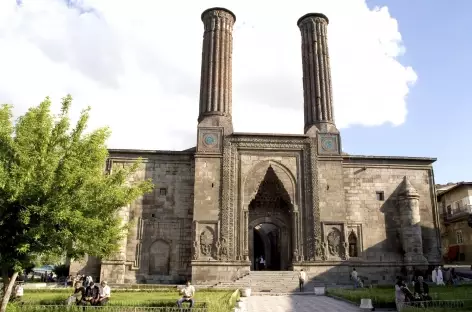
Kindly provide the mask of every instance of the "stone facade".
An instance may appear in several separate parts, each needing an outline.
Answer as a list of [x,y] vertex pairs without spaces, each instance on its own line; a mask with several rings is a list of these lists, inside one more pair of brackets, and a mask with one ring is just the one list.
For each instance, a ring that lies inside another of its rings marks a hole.
[[175,283],[191,277],[194,283],[209,284],[233,280],[257,268],[256,257],[265,256],[269,270],[290,270],[303,268],[312,276],[334,280],[347,275],[354,265],[370,281],[391,281],[403,266],[410,268],[436,264],[440,261],[439,219],[437,209],[431,158],[355,156],[342,153],[340,133],[334,122],[327,36],[328,19],[323,14],[307,14],[298,21],[302,37],[305,133],[297,135],[234,133],[231,116],[231,72],[232,30],[236,17],[227,9],[215,8],[202,13],[204,28],[201,88],[196,148],[181,152],[110,150],[110,167],[125,165],[141,156],[145,161],[135,179],[152,178],[156,186],[152,194],[148,194],[123,210],[123,219],[133,224],[117,256],[97,262],[74,264],[73,272],[100,271],[100,278],[117,283]]
[[438,197],[439,209],[441,213],[441,234],[443,250],[443,257],[446,262],[469,263],[472,258],[472,182],[461,182],[459,183],[453,183],[438,187]]

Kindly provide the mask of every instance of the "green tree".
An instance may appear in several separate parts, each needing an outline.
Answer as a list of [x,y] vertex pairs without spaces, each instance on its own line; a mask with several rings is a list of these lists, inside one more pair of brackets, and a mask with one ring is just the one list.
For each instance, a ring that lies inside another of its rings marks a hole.
[[[102,128],[85,134],[90,109],[84,110],[74,128],[70,128],[69,110],[73,99],[69,95],[62,100],[62,107],[59,115],[55,116],[51,113],[51,102],[48,97],[38,106],[30,109],[24,115],[13,121],[12,105],[0,105],[0,267],[5,288],[0,312],[4,312],[19,272],[31,265],[39,255],[51,257],[65,255],[77,260],[87,254],[99,257],[106,257],[116,252],[123,233],[123,226],[118,214],[119,210],[153,188],[151,181],[128,183],[129,179],[140,167],[139,161],[128,167],[115,170],[110,173],[104,172],[108,153],[106,142],[110,134],[109,128]],[[95,239],[99,233],[101,239]]]

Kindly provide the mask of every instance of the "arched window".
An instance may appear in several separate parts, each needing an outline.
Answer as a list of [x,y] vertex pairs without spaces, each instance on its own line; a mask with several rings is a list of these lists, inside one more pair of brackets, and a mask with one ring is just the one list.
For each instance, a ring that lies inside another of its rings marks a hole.
[[348,237],[349,247],[349,257],[358,257],[358,247],[357,238],[353,230]]

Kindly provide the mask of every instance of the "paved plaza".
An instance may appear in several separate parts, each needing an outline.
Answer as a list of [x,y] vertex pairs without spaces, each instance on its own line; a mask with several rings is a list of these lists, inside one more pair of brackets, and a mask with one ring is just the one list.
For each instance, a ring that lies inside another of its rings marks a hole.
[[248,312],[329,312],[358,312],[359,308],[345,302],[337,300],[324,296],[305,296],[294,295],[290,296],[253,296],[249,297],[247,302]]

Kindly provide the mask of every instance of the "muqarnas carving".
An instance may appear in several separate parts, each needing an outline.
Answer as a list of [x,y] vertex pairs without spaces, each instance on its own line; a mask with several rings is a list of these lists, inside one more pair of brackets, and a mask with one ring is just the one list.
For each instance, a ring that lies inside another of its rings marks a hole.
[[199,238],[200,242],[200,254],[203,256],[207,257],[214,258],[215,238],[214,232],[211,228],[207,227],[205,227],[201,233]]
[[401,225],[401,239],[404,252],[404,260],[405,264],[419,265],[428,266],[428,261],[423,255],[422,232],[420,222],[421,220],[419,208],[419,201],[420,197],[418,193],[406,176],[405,176],[398,193],[398,203]]

